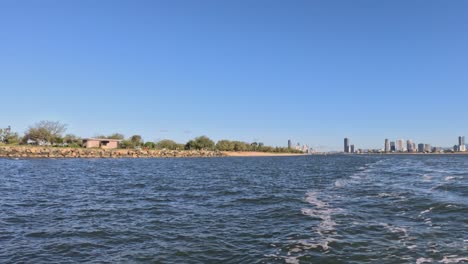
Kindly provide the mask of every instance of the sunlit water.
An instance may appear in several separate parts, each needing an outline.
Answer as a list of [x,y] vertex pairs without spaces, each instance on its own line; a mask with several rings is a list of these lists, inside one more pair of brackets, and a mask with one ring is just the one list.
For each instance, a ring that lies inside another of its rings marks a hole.
[[67,263],[84,262],[109,263],[468,263],[468,156],[455,155],[451,156],[331,156],[183,159],[73,159],[59,160],[41,159],[19,160],[0,159],[0,263]]

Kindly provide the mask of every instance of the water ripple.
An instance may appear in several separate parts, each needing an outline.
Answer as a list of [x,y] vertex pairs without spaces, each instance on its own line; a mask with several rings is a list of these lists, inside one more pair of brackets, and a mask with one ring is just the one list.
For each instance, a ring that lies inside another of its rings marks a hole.
[[52,160],[46,159],[20,160],[0,159],[0,263],[135,263],[376,263],[464,263],[468,261],[468,156],[343,156],[330,156],[190,159],[86,159]]

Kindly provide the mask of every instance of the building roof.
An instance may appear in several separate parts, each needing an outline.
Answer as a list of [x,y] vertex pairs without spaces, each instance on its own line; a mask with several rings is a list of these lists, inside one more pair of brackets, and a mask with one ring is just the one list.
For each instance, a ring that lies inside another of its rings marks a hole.
[[85,138],[82,140],[91,141],[104,141],[115,142],[119,142],[123,140],[114,139],[98,138]]

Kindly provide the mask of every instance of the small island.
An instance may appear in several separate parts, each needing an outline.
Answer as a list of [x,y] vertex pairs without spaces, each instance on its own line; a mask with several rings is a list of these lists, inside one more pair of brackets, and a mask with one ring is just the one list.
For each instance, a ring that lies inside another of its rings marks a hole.
[[199,136],[183,144],[167,139],[161,140],[156,142],[146,141],[139,135],[133,135],[126,139],[123,134],[115,133],[107,136],[101,135],[91,138],[84,138],[71,134],[65,134],[68,125],[55,121],[41,121],[28,128],[24,135],[20,136],[17,132],[13,132],[10,127],[0,130],[0,157],[15,158],[150,158],[185,157],[219,157],[230,156],[235,157],[276,156],[305,155],[305,152],[288,147],[276,147],[266,146],[260,142],[249,143],[240,141],[220,140],[216,143],[207,136]]

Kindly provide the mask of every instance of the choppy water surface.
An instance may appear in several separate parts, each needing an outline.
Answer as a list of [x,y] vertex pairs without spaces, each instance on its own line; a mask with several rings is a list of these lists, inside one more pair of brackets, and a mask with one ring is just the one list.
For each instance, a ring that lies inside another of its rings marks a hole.
[[60,263],[83,262],[110,263],[398,263],[468,263],[468,156],[331,156],[183,159],[73,160],[18,160],[0,159],[0,263]]

